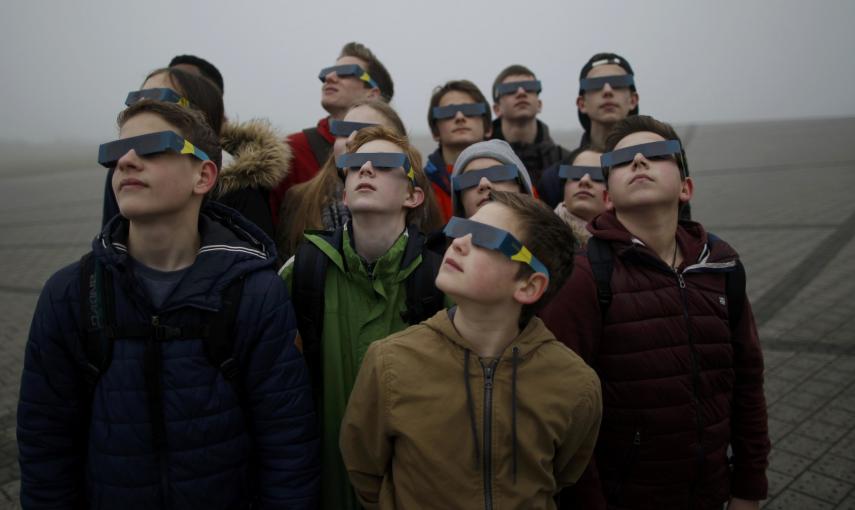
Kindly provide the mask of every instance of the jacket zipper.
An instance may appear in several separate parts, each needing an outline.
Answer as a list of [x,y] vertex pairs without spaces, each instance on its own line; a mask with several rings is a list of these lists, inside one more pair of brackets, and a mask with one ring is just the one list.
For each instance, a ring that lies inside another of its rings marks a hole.
[[[701,422],[701,410],[699,400],[700,370],[697,354],[691,332],[691,326],[688,309],[688,298],[685,291],[686,287],[685,281],[682,274],[674,269],[679,284],[681,297],[683,302],[683,314],[687,329],[687,337],[691,359],[692,379],[692,396],[691,403],[695,412],[695,421],[697,438],[698,444],[696,453],[697,457],[696,461],[699,475],[703,466],[704,460],[704,454],[702,442],[703,432],[703,425]],[[694,494],[695,486],[694,481],[691,485],[691,493]]]
[[484,372],[485,379],[484,386],[484,414],[483,419],[484,423],[483,468],[484,493],[486,510],[492,510],[493,506],[492,497],[492,451],[491,447],[492,441],[492,395],[494,374],[499,360],[497,359],[487,366],[482,365]]

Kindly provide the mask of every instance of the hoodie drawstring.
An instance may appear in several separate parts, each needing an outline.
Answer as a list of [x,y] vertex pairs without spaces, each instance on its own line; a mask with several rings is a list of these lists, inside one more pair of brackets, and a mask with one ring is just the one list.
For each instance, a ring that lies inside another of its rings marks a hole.
[[475,450],[475,468],[478,469],[480,457],[480,452],[477,428],[474,411],[474,406],[471,391],[469,372],[470,351],[466,348],[465,352],[464,363],[464,380],[466,389],[467,403],[467,408],[469,415],[471,428]]
[[519,348],[520,347],[514,346],[512,359],[512,400],[511,404],[512,414],[512,435],[513,439],[512,448],[512,462],[513,482],[516,483],[517,477],[517,448],[518,444],[517,437],[517,412],[516,414],[517,400],[516,395],[517,371]]

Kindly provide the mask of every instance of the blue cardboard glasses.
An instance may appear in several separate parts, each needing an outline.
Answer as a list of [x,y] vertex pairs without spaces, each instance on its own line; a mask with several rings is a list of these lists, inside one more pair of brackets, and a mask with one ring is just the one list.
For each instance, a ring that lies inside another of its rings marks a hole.
[[607,83],[613,88],[626,88],[634,85],[634,79],[633,75],[628,74],[626,75],[617,75],[580,79],[580,90],[587,92],[603,89]]
[[318,76],[321,82],[324,82],[327,75],[334,72],[340,77],[347,77],[352,76],[364,82],[372,88],[380,88],[376,81],[372,79],[370,75],[359,64],[347,64],[345,65],[339,65],[323,68],[320,72]]
[[559,175],[560,179],[578,181],[582,179],[587,173],[592,181],[601,183],[605,181],[604,175],[601,167],[589,166],[561,165],[559,168]]
[[529,80],[525,81],[510,82],[497,85],[494,92],[494,99],[497,99],[502,96],[516,93],[521,86],[526,92],[531,92],[540,93],[542,90],[542,83],[538,80]]
[[400,153],[346,153],[336,158],[336,166],[341,170],[357,171],[362,168],[365,163],[370,162],[376,170],[386,171],[398,168],[403,168],[404,172],[413,185],[416,185],[414,171],[406,154]]
[[[609,171],[613,168],[622,166],[627,164],[634,160],[636,154],[640,153],[647,159],[653,161],[664,160],[676,156],[682,161],[682,148],[679,140],[667,140],[662,141],[646,143],[620,149],[607,153],[601,155],[601,165],[607,179]],[[685,164],[678,161],[678,165],[682,174]]]
[[329,127],[331,134],[337,137],[341,137],[348,138],[352,133],[361,129],[377,125],[378,124],[336,120],[334,119],[330,120]]
[[510,259],[519,262],[529,265],[536,272],[544,273],[548,278],[549,273],[545,265],[534,256],[520,241],[507,231],[495,227],[471,220],[453,216],[442,232],[447,236],[453,238],[463,237],[471,234],[473,244],[482,248],[498,251]]
[[486,103],[469,103],[465,104],[456,104],[444,106],[437,106],[432,109],[432,115],[433,119],[439,120],[451,118],[455,116],[457,112],[461,112],[465,117],[473,117],[485,115],[487,113],[488,107]]
[[497,182],[515,180],[519,177],[519,169],[514,165],[499,165],[483,169],[475,170],[471,170],[453,177],[452,182],[454,191],[459,191],[474,187],[478,185],[482,178],[486,177],[491,182]]
[[190,107],[190,101],[183,97],[173,90],[168,88],[153,88],[134,91],[129,92],[125,101],[125,105],[129,106],[141,100],[146,99],[174,103],[184,107]]
[[114,141],[100,145],[99,150],[98,163],[107,168],[114,168],[118,160],[133,149],[137,155],[141,157],[159,154],[166,152],[171,152],[190,155],[202,161],[211,160],[207,154],[179,135],[171,131],[162,131]]

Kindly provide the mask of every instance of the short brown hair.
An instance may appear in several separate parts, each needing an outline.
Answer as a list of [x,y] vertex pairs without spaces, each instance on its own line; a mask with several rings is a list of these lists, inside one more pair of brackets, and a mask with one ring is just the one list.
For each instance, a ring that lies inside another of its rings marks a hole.
[[505,69],[501,71],[495,79],[492,86],[492,95],[494,102],[498,102],[499,97],[497,93],[497,88],[508,76],[517,75],[528,75],[532,76],[536,79],[536,74],[526,67],[518,64],[514,64],[505,68]]
[[439,132],[437,126],[437,120],[433,118],[432,109],[438,106],[443,96],[449,92],[456,91],[468,94],[476,103],[483,103],[488,106],[486,112],[483,116],[484,131],[487,132],[491,129],[492,118],[490,109],[486,98],[474,83],[468,80],[453,80],[447,82],[443,85],[437,87],[433,90],[427,114],[428,121],[431,131],[434,136],[439,136]]
[[[522,232],[522,236],[519,240],[544,264],[549,272],[549,283],[547,289],[537,302],[523,307],[520,319],[521,324],[525,323],[543,306],[547,304],[563,285],[572,272],[575,251],[578,243],[569,226],[544,203],[528,195],[510,192],[492,191],[490,195],[492,201],[511,209]],[[524,264],[520,268],[516,278],[526,278],[534,272],[530,266]]]
[[382,98],[387,102],[392,100],[394,93],[394,85],[390,74],[382,63],[369,48],[362,44],[357,42],[349,42],[342,47],[339,58],[348,56],[361,59],[366,62],[367,68],[366,70],[371,77],[378,85]]
[[684,147],[677,133],[671,125],[646,115],[631,115],[615,124],[607,136],[605,143],[605,152],[610,152],[614,151],[617,144],[625,137],[638,132],[652,132],[662,137],[666,140],[676,140],[680,142],[681,148],[681,157],[676,160],[681,172],[681,179],[685,179],[689,174],[689,170]]
[[156,115],[176,128],[181,136],[206,153],[219,170],[221,164],[222,154],[218,136],[209,125],[203,113],[198,110],[183,107],[173,103],[150,100],[142,100],[133,104],[124,110],[118,115],[117,122],[120,130],[128,120],[142,113],[150,113]]
[[400,135],[382,125],[377,125],[358,130],[354,140],[347,144],[348,153],[356,152],[362,145],[375,140],[384,140],[397,145],[408,158],[414,174],[415,185],[410,181],[410,188],[418,187],[423,191],[424,199],[420,205],[407,211],[406,218],[406,224],[415,224],[422,231],[428,233],[438,229],[441,225],[441,219],[439,215],[439,210],[434,197],[431,184],[423,170],[421,154],[409,141],[405,135]]

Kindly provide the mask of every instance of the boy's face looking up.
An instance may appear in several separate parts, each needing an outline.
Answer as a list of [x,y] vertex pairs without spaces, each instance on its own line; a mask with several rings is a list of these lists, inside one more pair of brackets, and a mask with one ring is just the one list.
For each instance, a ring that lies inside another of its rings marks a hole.
[[[371,88],[356,76],[347,76],[339,77],[336,72],[331,72],[325,76],[322,87],[321,106],[331,114],[344,113],[355,103],[380,96],[380,88]],[[344,56],[336,59],[335,66],[353,64],[360,65],[364,71],[368,69],[367,63],[360,58],[349,56]]]
[[[660,206],[673,210],[676,216],[678,203],[690,201],[693,191],[693,183],[690,177],[683,179],[675,156],[649,159],[638,153],[632,161],[606,170],[608,174],[607,202],[610,202],[618,213]],[[650,132],[636,132],[625,137],[615,146],[615,150],[653,142],[664,141],[663,136]]]
[[[497,251],[479,247],[473,244],[471,234],[453,239],[446,252],[436,280],[437,287],[458,302],[472,301],[482,305],[496,306],[528,304],[536,302],[546,289],[548,277],[542,273],[536,273],[520,279],[517,278],[522,264]],[[511,209],[495,202],[489,202],[482,207],[469,219],[507,231],[523,243],[525,238]],[[533,287],[530,283],[533,279],[537,282]]]
[[[485,140],[491,133],[484,131],[484,121],[482,116],[467,117],[461,112],[457,112],[453,117],[446,119],[438,119],[436,123],[438,136],[434,136],[434,140],[446,147],[464,148],[474,143]],[[474,104],[478,102],[467,93],[455,90],[451,90],[442,96],[438,104],[439,107],[462,104]]]
[[[463,206],[466,218],[470,218],[483,206],[488,203],[490,199],[489,195],[492,190],[501,191],[518,192],[522,192],[520,185],[517,180],[507,181],[492,182],[485,177],[482,177],[477,186],[463,190],[460,195],[461,202]],[[473,160],[468,163],[461,173],[465,173],[469,171],[483,169],[504,164],[499,161],[491,158],[479,158]]]
[[[632,110],[638,105],[638,94],[627,87],[613,88],[610,84],[606,84],[602,89],[586,91],[577,98],[577,106],[580,111],[588,116],[592,122],[607,125],[613,124],[627,117]],[[592,68],[585,78],[595,78],[607,76],[626,75],[626,71],[617,64],[605,64]]]
[[[406,217],[407,209],[417,208],[425,198],[421,188],[413,187],[403,167],[392,169],[375,169],[371,162],[367,162],[358,170],[349,169],[345,179],[344,202],[353,215],[376,214]],[[356,153],[401,153],[402,149],[392,142],[385,140],[372,140],[360,146]]]
[[[514,93],[500,96],[497,101],[493,106],[495,115],[510,121],[520,121],[535,118],[541,111],[542,107],[542,103],[537,92],[529,92],[519,87]],[[510,75],[502,80],[502,84],[514,82],[531,81],[537,79],[533,76],[524,74],[522,75]]]
[[[566,179],[564,190],[564,204],[568,211],[578,218],[589,221],[606,210],[605,194],[606,188],[605,183],[592,180],[590,174],[585,174],[581,180]],[[572,165],[583,166],[600,167],[600,153],[586,149],[573,160]]]
[[[116,162],[116,170],[113,175],[112,186],[122,215],[131,220],[139,221],[179,214],[199,205],[203,197],[215,185],[217,173],[216,165],[210,161],[200,161],[192,156],[166,152],[149,156],[138,156],[134,150],[130,150]],[[120,129],[119,140],[163,131],[171,131],[184,136],[177,128],[153,113],[143,112],[128,119]]]

